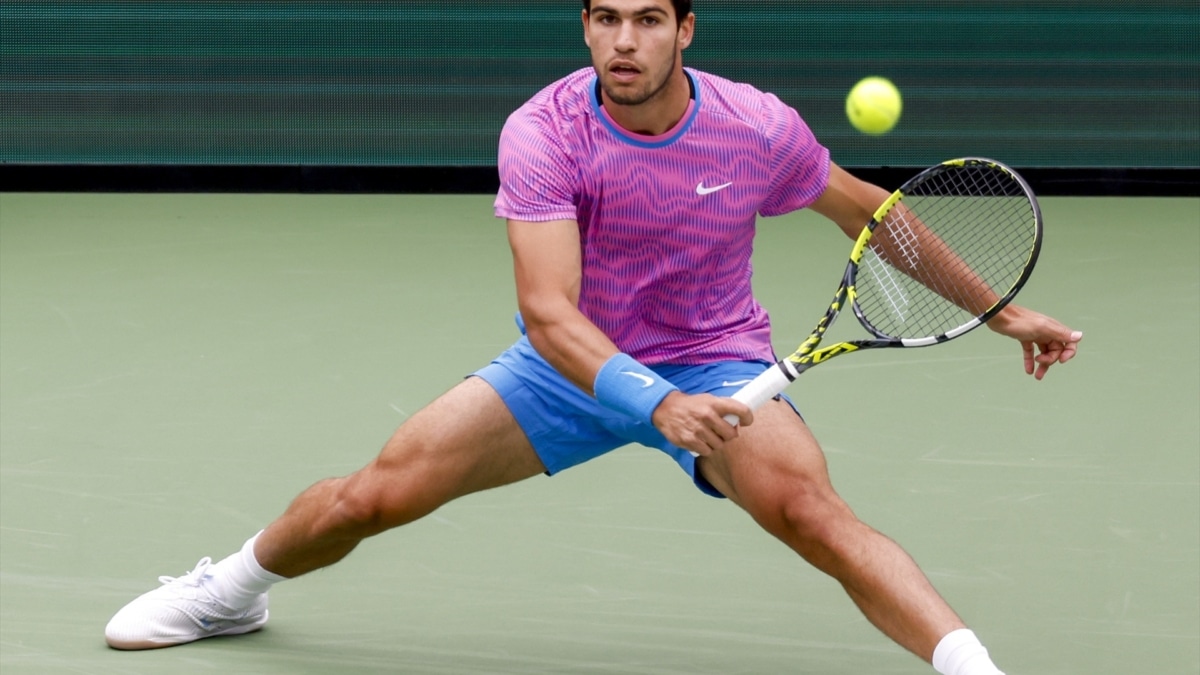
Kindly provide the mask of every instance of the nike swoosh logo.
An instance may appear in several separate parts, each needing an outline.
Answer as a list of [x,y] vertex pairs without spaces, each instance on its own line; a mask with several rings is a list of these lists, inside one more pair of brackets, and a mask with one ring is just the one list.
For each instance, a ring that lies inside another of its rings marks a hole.
[[730,182],[721,185],[710,187],[706,187],[702,180],[696,187],[696,193],[699,195],[707,195],[721,190],[731,186],[734,183]]
[[723,387],[736,386],[740,386],[745,385],[751,382],[751,379],[743,379],[745,380],[733,381],[734,382],[727,381],[723,381],[722,384]]
[[638,379],[643,381],[642,388],[648,388],[654,384],[654,379],[650,377],[640,373],[629,371],[620,371],[621,373]]

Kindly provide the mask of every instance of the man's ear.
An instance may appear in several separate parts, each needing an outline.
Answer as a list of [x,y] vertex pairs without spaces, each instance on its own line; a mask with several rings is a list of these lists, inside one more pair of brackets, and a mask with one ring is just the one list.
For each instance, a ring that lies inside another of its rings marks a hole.
[[681,50],[687,48],[691,43],[694,36],[695,18],[694,13],[689,13],[687,17],[680,23],[677,33],[677,42]]

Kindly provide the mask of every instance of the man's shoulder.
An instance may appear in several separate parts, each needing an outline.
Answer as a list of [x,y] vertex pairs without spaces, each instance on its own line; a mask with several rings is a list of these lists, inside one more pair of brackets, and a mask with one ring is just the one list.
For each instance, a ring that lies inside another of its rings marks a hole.
[[540,128],[544,131],[551,131],[563,126],[570,126],[578,117],[591,114],[590,88],[595,79],[594,69],[583,68],[553,82],[541,89],[509,116],[509,122]]
[[765,118],[777,108],[787,107],[779,98],[750,84],[736,81],[702,71],[687,69],[694,76],[700,88],[701,110],[707,114],[718,115],[735,119],[760,131],[763,127]]
[[724,95],[733,95],[745,98],[756,98],[765,94],[756,87],[748,83],[736,81],[713,73],[689,67],[685,70],[704,86],[710,90],[714,90]]

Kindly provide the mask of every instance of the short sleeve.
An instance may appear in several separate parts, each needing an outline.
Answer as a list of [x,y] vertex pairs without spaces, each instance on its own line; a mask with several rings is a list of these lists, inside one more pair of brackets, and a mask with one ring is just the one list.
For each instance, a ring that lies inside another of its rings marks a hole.
[[528,221],[544,221],[577,218],[578,171],[554,129],[552,120],[546,110],[527,105],[514,112],[507,120],[500,137],[498,156],[500,187],[494,205],[496,217]]
[[824,191],[829,178],[830,164],[829,151],[821,145],[795,109],[785,104],[773,94],[763,94],[762,123],[769,144],[771,177],[769,193],[760,210],[763,216],[780,215],[810,206]]

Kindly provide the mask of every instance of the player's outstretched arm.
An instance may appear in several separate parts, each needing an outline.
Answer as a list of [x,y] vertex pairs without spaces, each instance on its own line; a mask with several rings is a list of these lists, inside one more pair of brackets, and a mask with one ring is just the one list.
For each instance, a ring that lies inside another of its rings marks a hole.
[[1053,318],[1023,307],[1010,304],[988,323],[989,328],[998,333],[1018,340],[1022,347],[1025,371],[1039,380],[1043,379],[1051,366],[1057,363],[1065,363],[1074,357],[1084,333],[1069,328]]

